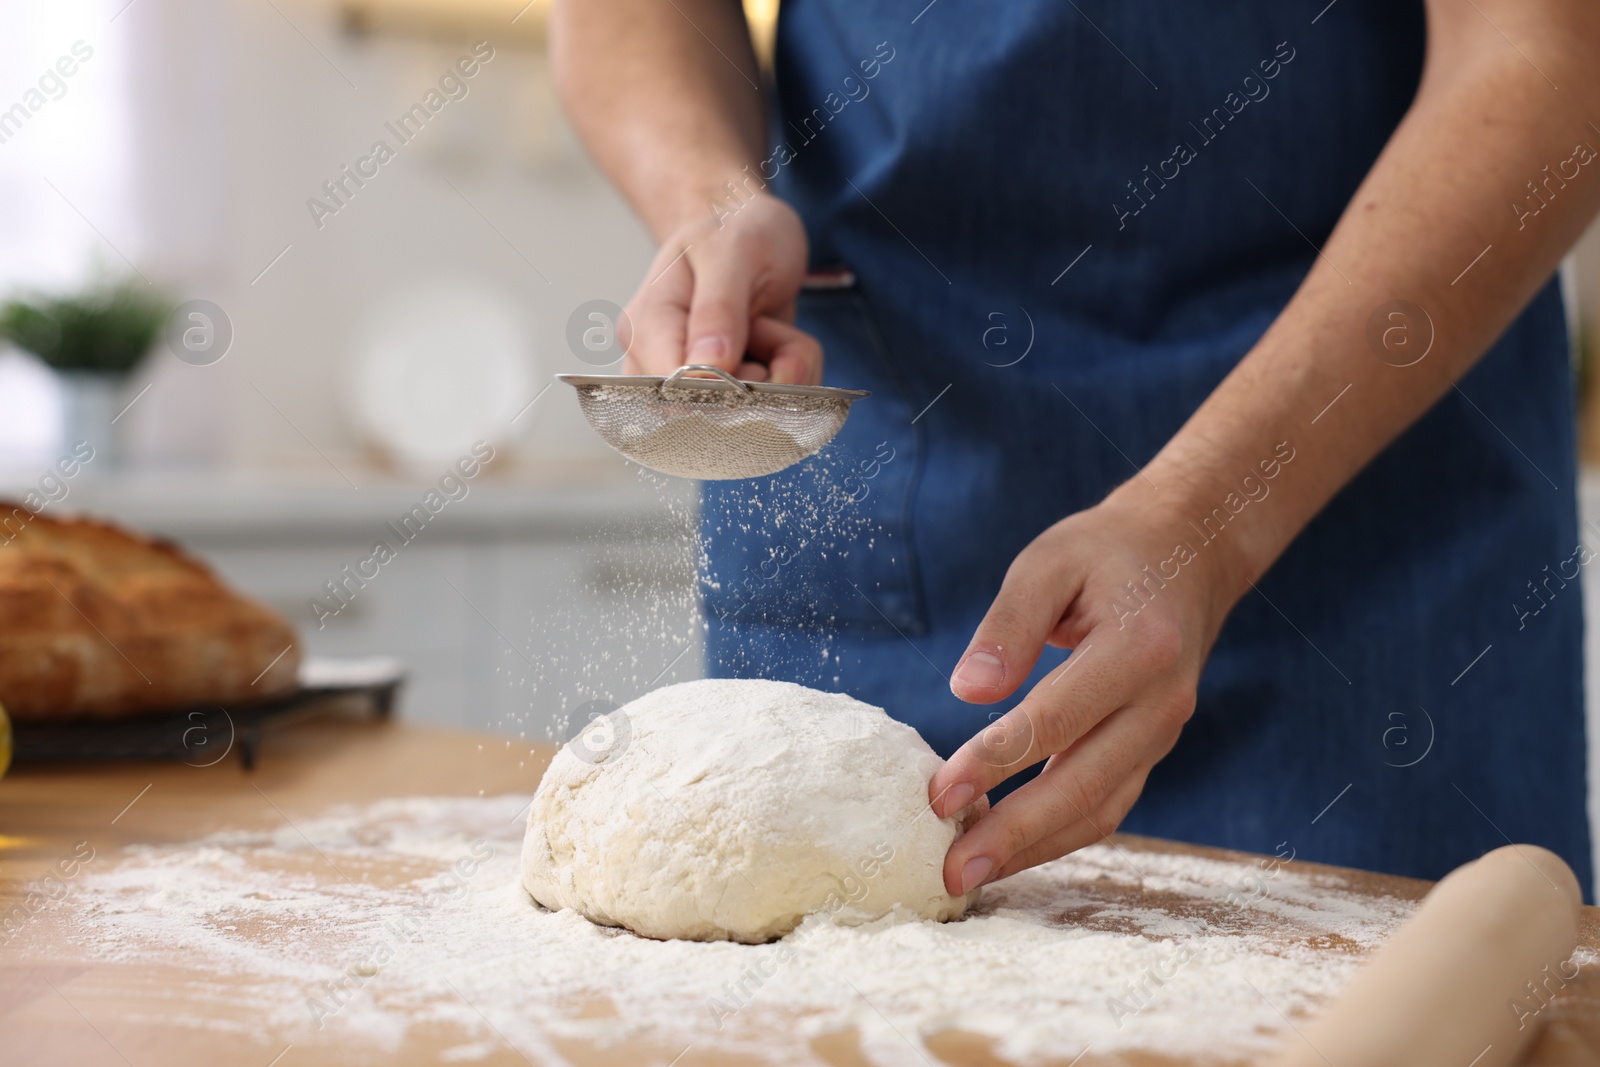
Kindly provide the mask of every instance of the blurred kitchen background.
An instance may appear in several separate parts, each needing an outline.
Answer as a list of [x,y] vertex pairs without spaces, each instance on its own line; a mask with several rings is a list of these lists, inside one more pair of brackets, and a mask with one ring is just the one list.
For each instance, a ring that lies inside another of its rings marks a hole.
[[[411,671],[402,713],[417,719],[542,738],[585,700],[627,700],[653,685],[698,676],[702,633],[693,602],[693,499],[686,486],[631,471],[589,431],[556,373],[594,371],[568,345],[569,320],[591,299],[625,303],[653,253],[648,235],[585,157],[559,110],[544,49],[549,0],[89,0],[7,5],[0,54],[0,299],[22,298],[21,325],[42,300],[131,283],[122,305],[53,310],[128,337],[159,333],[148,356],[126,373],[57,373],[15,346],[0,353],[0,494],[52,496],[47,515],[84,509],[178,540],[297,624],[312,653],[398,655]],[[481,438],[496,458],[334,615],[311,609],[386,533]],[[1579,349],[1592,354],[1600,280],[1600,240],[1593,232],[1563,270]],[[181,360],[166,339],[169,309],[183,304],[198,347]],[[778,0],[745,0],[759,40],[769,40]],[[52,467],[84,437],[96,456],[68,479]],[[1584,480],[1584,510],[1600,529],[1600,480]],[[429,115],[420,132],[392,130],[419,103]],[[1597,412],[1595,374],[1583,373],[1586,413]],[[1600,435],[1587,432],[1585,454],[1600,458]],[[380,138],[395,152],[386,162],[371,157]]]
[[[109,0],[7,5],[0,54],[0,299],[21,299],[20,337],[34,308],[91,336],[159,331],[149,355],[126,373],[56,373],[16,345],[0,350],[0,494],[53,496],[45,515],[84,509],[179,541],[294,622],[314,654],[395,654],[410,668],[401,710],[413,718],[541,737],[587,699],[628,700],[652,685],[698,676],[701,634],[692,598],[692,496],[686,484],[641,476],[599,443],[554,373],[598,370],[574,357],[567,341],[569,316],[595,298],[625,304],[654,252],[646,232],[586,158],[559,111],[545,52],[546,0]],[[492,462],[336,614],[319,618],[309,601],[338,606],[326,591],[408,512],[480,438],[496,451]],[[165,338],[166,311],[180,304],[200,349],[179,360]],[[96,456],[69,479],[51,470],[84,437]],[[131,281],[124,299],[108,302],[94,292]],[[370,158],[379,139],[395,151],[387,162]],[[751,10],[769,26],[776,1]],[[400,119],[421,103],[428,121]]]

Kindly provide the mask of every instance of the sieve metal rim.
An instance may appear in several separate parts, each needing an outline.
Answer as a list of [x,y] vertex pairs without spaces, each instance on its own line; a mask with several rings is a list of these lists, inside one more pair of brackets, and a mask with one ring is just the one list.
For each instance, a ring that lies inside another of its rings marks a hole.
[[698,370],[724,374],[720,369],[702,365],[687,365],[678,369],[673,376],[556,374],[555,379],[576,387],[648,388],[658,392],[670,381],[674,390],[702,390],[721,393],[737,390],[753,395],[805,397],[814,399],[851,402],[871,395],[870,391],[821,386],[808,386],[746,381],[739,379],[688,377],[685,371]]

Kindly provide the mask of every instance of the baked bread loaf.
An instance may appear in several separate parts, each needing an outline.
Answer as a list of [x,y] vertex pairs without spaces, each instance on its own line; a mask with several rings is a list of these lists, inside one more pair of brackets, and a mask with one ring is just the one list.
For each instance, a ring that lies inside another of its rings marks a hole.
[[295,688],[300,655],[293,628],[278,615],[230,590],[206,567],[171,544],[130,533],[98,520],[49,518],[21,506],[0,501],[0,705],[16,720],[125,716],[201,704],[238,703],[280,695]]

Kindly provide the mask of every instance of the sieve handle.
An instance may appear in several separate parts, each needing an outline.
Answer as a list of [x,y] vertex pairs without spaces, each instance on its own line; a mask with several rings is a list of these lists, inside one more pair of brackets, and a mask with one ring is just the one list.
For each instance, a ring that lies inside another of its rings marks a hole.
[[719,368],[709,365],[687,364],[676,369],[661,383],[660,390],[665,391],[691,372],[705,372],[720,378],[737,387],[746,399],[754,396],[753,391],[748,383]]

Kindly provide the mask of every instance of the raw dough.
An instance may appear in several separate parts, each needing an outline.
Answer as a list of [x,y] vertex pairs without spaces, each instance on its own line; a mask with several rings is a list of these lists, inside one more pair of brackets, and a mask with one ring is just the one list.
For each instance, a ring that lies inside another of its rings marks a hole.
[[646,937],[759,943],[788,933],[809,913],[826,912],[843,925],[861,924],[892,913],[941,921],[959,918],[978,893],[954,899],[942,887],[942,860],[959,831],[958,818],[938,819],[927,805],[927,783],[941,762],[913,728],[858,700],[789,683],[716,678],[660,688],[594,722],[555,756],[533,799],[522,856],[522,884],[537,902],[551,909],[571,908],[599,924],[626,927]]

